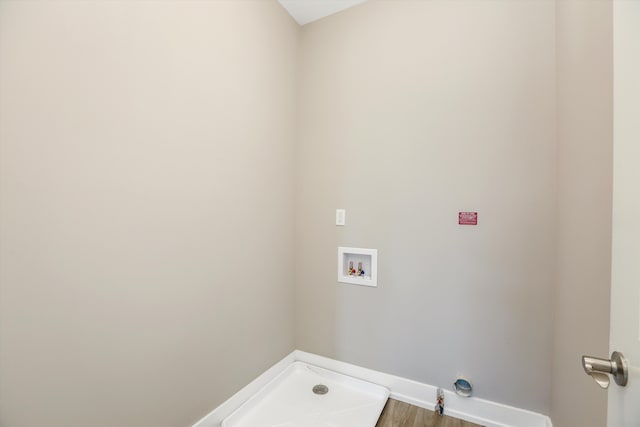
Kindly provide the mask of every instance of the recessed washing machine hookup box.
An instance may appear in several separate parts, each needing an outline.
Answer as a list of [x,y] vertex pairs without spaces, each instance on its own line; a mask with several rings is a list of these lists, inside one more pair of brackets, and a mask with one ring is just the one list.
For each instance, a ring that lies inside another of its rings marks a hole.
[[338,282],[366,286],[377,287],[377,249],[372,249],[345,247],[338,247]]

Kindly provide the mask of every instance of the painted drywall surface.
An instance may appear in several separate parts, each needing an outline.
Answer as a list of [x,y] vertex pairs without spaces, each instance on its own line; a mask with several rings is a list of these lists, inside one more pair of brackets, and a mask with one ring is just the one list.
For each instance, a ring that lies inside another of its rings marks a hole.
[[581,355],[608,356],[609,328],[609,301],[611,265],[611,201],[612,193],[613,83],[612,2],[605,1],[559,0],[557,4],[557,38],[558,220],[557,229],[558,249],[557,282],[555,294],[555,310],[551,417],[555,427],[589,426],[598,427],[606,425],[607,392],[599,387],[581,368]]
[[[300,349],[450,389],[458,372],[473,379],[476,396],[545,413],[549,410],[555,252],[556,184],[555,109],[555,6],[553,1],[428,1],[369,2],[303,27],[301,35],[300,76],[296,187],[296,346]],[[336,253],[338,245],[379,249],[378,289],[336,283]],[[458,211],[479,211],[479,226],[458,226]],[[346,227],[334,226],[335,208],[346,208]]]
[[293,349],[293,187],[292,182],[297,26],[275,0],[245,2],[164,1],[160,2],[0,2],[0,251],[0,426],[167,426],[190,425]]

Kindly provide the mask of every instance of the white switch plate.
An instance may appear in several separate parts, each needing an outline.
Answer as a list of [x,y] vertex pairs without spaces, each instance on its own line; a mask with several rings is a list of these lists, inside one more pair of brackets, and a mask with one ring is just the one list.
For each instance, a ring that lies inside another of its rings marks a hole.
[[345,225],[346,217],[346,210],[344,209],[336,209],[336,225],[339,226],[343,226]]

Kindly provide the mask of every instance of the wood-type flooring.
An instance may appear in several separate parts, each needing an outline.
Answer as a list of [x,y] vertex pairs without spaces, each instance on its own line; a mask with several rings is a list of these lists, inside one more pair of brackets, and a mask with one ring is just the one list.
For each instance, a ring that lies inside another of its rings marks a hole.
[[[388,399],[376,427],[481,427],[480,425],[465,421],[446,416],[440,416],[431,410],[425,409],[392,399]],[[446,405],[445,407],[445,415],[446,413]]]

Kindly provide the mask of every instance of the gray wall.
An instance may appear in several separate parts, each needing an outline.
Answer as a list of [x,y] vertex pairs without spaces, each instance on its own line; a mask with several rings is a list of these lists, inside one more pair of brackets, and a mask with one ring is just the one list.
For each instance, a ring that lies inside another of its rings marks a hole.
[[[476,396],[545,413],[549,413],[556,248],[556,122],[555,2],[537,1],[435,1],[369,2],[304,27],[301,32],[299,138],[297,149],[296,226],[296,346],[301,349],[447,388],[459,372],[471,377],[475,384]],[[345,245],[379,249],[379,287],[374,289],[336,283],[336,247]],[[479,211],[479,226],[457,226],[457,211]],[[334,226],[334,209],[347,209],[347,225],[343,228]]]
[[590,426],[597,427],[606,425],[607,391],[600,388],[582,371],[579,358],[584,354],[604,357],[609,355],[609,297],[611,277],[611,224],[613,123],[613,36],[612,1],[561,0],[557,2],[558,156],[558,268],[555,298],[554,343],[551,417],[556,427]]
[[296,56],[298,27],[275,1],[254,1],[113,2],[109,1],[0,2],[0,425],[8,427],[33,426],[186,426],[198,419],[293,349],[293,159]]

